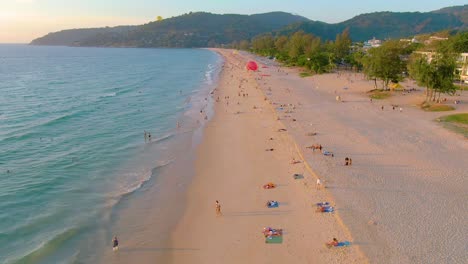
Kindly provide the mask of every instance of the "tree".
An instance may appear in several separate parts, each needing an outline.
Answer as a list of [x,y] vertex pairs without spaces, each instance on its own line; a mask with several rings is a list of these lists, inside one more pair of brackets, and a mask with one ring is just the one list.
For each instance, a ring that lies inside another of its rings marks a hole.
[[352,42],[349,33],[349,28],[346,28],[341,34],[337,34],[334,45],[334,51],[336,58],[339,63],[343,61],[348,54],[350,53],[350,49]]
[[435,101],[438,94],[438,101],[440,100],[440,96],[442,93],[449,94],[454,94],[456,88],[453,83],[454,79],[454,74],[456,67],[456,63],[455,56],[440,48],[437,52],[426,54],[420,53],[416,53],[412,55],[408,68],[411,77],[417,81],[418,85],[426,87],[426,101]]
[[163,20],[162,16],[157,16],[156,21],[158,21],[158,22]]
[[250,42],[247,40],[242,40],[239,44],[239,49],[244,50],[248,50],[250,47]]
[[451,51],[457,53],[464,53],[468,52],[468,32],[463,32],[465,33],[460,33],[456,35],[449,39],[449,41],[448,46]]
[[388,89],[388,85],[390,81],[394,82],[398,82],[403,78],[402,74],[405,69],[405,64],[403,60],[402,61],[403,49],[402,44],[398,41],[386,41],[382,46],[374,48],[369,49],[368,53],[363,59],[363,64],[364,72],[369,79],[374,79],[376,87],[377,85],[376,80],[378,79],[382,80],[383,89]]
[[301,31],[293,34],[290,38],[288,44],[288,53],[289,57],[295,60],[297,60],[300,55],[304,54],[304,33]]
[[258,36],[253,39],[252,40],[252,47],[254,51],[262,55],[266,55],[270,56],[274,54],[275,50],[275,42],[273,36],[270,34],[265,34],[267,35]]

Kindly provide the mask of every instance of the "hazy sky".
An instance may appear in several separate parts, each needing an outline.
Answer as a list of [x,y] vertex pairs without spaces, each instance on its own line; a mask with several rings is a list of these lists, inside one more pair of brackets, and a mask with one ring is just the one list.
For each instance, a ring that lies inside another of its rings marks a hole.
[[313,20],[317,20],[334,23],[343,21],[363,13],[378,11],[430,11],[449,6],[466,4],[468,0],[325,0],[321,1],[317,0],[0,0],[0,43],[24,43],[53,31],[72,28],[111,26],[119,25],[140,24],[153,20],[159,15],[165,18],[178,15],[192,11],[204,11],[216,13],[228,13],[251,14],[275,11],[283,11],[298,14]]

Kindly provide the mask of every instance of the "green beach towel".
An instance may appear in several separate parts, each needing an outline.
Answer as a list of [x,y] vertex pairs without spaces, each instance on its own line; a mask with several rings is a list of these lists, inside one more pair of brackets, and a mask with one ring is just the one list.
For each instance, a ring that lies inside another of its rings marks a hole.
[[281,236],[274,236],[270,238],[268,237],[266,237],[265,242],[266,243],[281,244],[283,241],[283,237]]

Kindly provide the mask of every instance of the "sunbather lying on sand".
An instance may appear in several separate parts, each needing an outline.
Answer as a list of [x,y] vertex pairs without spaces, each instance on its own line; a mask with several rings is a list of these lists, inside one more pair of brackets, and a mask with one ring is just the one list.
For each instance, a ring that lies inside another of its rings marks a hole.
[[330,213],[334,212],[334,208],[330,206],[319,206],[316,208],[316,212],[319,213]]
[[277,130],[279,131],[277,132],[283,132],[287,131],[287,129],[282,128]]
[[270,183],[265,184],[263,187],[265,189],[271,189],[276,187],[276,185],[275,184],[270,182]]
[[323,148],[321,144],[314,144],[310,146],[305,147],[308,149],[312,149],[314,151],[317,149],[322,150],[322,148]]
[[270,200],[268,202],[267,200],[266,206],[269,207],[275,206],[278,205],[278,201]]
[[293,164],[301,163],[301,161],[297,160],[294,158],[293,158],[290,163]]
[[327,247],[334,247],[338,246],[339,242],[336,238],[332,238],[334,239],[331,241],[326,243]]
[[268,227],[266,227],[264,228],[262,233],[263,233],[265,237],[278,236],[282,236],[282,229],[275,229]]
[[321,152],[324,154],[322,155],[334,157],[334,154],[332,152],[326,151]]
[[264,150],[266,151],[274,151],[274,149],[272,148],[268,149]]
[[333,240],[329,242],[326,243],[326,246],[329,248],[336,247],[340,247],[349,246],[352,244],[348,241],[344,241],[340,242],[335,238],[333,238]]

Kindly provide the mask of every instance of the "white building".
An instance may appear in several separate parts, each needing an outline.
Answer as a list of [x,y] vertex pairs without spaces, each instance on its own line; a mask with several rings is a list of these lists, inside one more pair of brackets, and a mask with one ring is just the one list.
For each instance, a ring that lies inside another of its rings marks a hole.
[[372,39],[364,42],[364,48],[369,48],[380,47],[382,43],[382,41],[378,39],[376,39],[375,37]]

